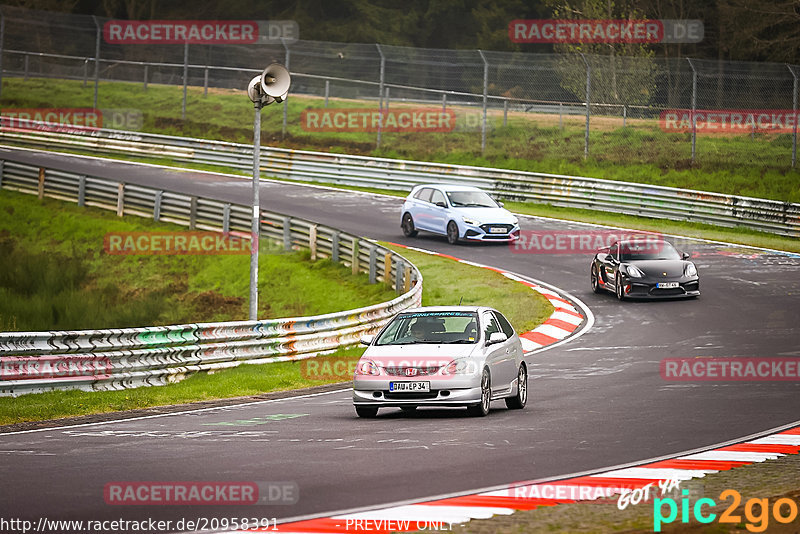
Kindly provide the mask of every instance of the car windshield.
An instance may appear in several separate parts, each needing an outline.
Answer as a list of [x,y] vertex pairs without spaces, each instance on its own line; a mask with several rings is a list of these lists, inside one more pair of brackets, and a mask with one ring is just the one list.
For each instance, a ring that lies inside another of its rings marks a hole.
[[651,241],[646,241],[621,243],[620,256],[620,261],[653,260],[678,260],[682,257],[671,244],[665,241],[655,240]]
[[447,194],[450,204],[454,207],[486,207],[495,208],[499,207],[495,201],[486,193],[482,191],[448,191]]
[[379,336],[375,344],[380,346],[391,345],[423,344],[427,343],[440,344],[470,344],[477,343],[478,334],[477,321],[477,316],[476,312],[458,311],[439,311],[435,312],[414,312],[400,314],[387,326]]

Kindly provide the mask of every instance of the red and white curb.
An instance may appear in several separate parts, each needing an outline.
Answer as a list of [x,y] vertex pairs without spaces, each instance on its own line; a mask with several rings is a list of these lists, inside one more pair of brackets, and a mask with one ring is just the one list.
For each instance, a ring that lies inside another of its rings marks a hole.
[[731,442],[710,450],[657,459],[646,463],[579,476],[546,482],[510,484],[504,487],[460,496],[438,499],[279,524],[269,531],[303,534],[363,532],[407,532],[421,530],[449,530],[451,525],[464,523],[474,519],[485,519],[497,515],[510,515],[519,510],[532,510],[540,507],[606,498],[626,490],[632,490],[670,480],[686,481],[722,471],[778,458],[790,454],[800,454],[800,425],[795,427],[739,442]]
[[571,301],[554,289],[547,288],[542,285],[527,280],[514,273],[486,265],[465,260],[441,253],[424,249],[393,243],[389,244],[410,250],[453,260],[466,265],[492,270],[506,277],[529,287],[543,296],[553,305],[554,311],[547,320],[533,330],[520,334],[523,350],[526,354],[563,340],[569,336],[586,320],[586,316],[577,309]]

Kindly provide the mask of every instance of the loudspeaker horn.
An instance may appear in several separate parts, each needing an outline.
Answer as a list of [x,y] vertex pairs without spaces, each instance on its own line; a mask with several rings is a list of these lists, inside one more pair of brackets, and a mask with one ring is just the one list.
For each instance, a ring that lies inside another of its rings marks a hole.
[[286,99],[291,81],[291,77],[289,71],[282,65],[275,63],[268,66],[263,72],[261,76],[261,89],[267,96],[275,99],[275,101],[280,102]]

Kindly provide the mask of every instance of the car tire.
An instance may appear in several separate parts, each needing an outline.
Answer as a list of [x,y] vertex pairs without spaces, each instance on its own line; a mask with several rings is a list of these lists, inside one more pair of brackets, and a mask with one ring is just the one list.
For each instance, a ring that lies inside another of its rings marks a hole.
[[447,226],[447,237],[448,243],[453,244],[458,244],[459,240],[459,230],[457,225],[454,221],[450,221]]
[[489,371],[484,369],[481,379],[481,400],[478,404],[467,407],[468,415],[474,417],[483,417],[488,415],[491,401],[491,383]]
[[414,237],[418,235],[418,232],[415,227],[411,214],[405,213],[402,219],[401,226],[403,233],[406,237]]
[[512,409],[523,409],[527,402],[527,384],[528,380],[527,371],[525,365],[521,364],[519,368],[517,377],[518,385],[517,394],[512,397],[506,398],[505,401],[507,408]]
[[591,269],[590,277],[592,290],[595,293],[600,293],[601,289],[599,283],[599,275],[596,264],[593,262]]
[[355,410],[358,416],[362,418],[375,418],[377,415],[378,409],[377,407],[363,406],[355,406]]
[[625,300],[624,290],[622,286],[622,279],[621,274],[617,273],[615,281],[615,293],[619,301]]

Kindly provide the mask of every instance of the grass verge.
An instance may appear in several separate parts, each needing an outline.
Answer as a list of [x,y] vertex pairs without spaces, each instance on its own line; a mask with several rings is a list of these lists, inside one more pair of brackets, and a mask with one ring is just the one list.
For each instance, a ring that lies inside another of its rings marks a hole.
[[[198,373],[179,383],[156,387],[146,387],[121,391],[95,392],[61,391],[0,398],[0,425],[151,407],[206,400],[245,396],[332,383],[350,381],[352,364],[358,359],[363,351],[359,346],[317,357],[319,372],[311,371],[303,361],[281,362],[263,365],[245,365],[211,374]],[[550,315],[553,307],[541,295],[492,271],[458,263],[451,260],[394,247],[421,269],[424,280],[423,305],[456,304],[463,295],[465,304],[482,304],[502,310],[520,332],[534,328]],[[467,293],[463,280],[470,280]]]
[[[692,164],[689,133],[662,131],[656,119],[629,119],[624,128],[620,117],[592,116],[589,157],[585,159],[583,123],[579,118],[568,116],[560,128],[557,115],[511,112],[504,127],[502,112],[491,111],[485,152],[481,154],[479,129],[467,126],[467,116],[479,112],[476,108],[454,107],[457,117],[455,131],[443,133],[383,133],[382,149],[376,149],[376,134],[361,132],[313,132],[303,128],[301,114],[305,109],[323,107],[323,99],[295,94],[288,100],[287,133],[282,135],[282,114],[269,107],[262,115],[263,141],[274,146],[350,153],[593,177],[629,181],[795,202],[800,201],[799,171],[791,168],[791,134],[718,135],[700,136],[697,141],[697,161]],[[140,110],[143,114],[142,130],[147,132],[249,143],[252,139],[252,106],[243,91],[211,89],[205,97],[201,88],[188,89],[187,119],[181,119],[182,87],[150,85],[146,91],[139,83],[101,82],[98,108],[118,108]],[[74,80],[60,80],[57,94],[51,92],[52,80],[10,78],[3,79],[2,107],[7,108],[89,107],[93,101],[93,88]],[[329,108],[375,108],[374,101],[330,99]],[[391,103],[395,107],[403,107],[403,103]]]

